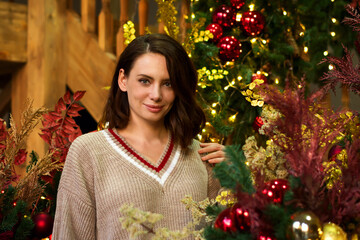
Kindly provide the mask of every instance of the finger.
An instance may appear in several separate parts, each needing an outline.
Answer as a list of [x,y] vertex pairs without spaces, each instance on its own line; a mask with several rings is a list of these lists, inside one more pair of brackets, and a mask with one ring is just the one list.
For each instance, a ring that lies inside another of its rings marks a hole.
[[203,156],[200,158],[204,161],[206,161],[217,158],[225,158],[225,155],[223,151],[216,151],[218,152],[213,152]]
[[210,143],[212,144],[203,145],[205,146],[201,148],[198,150],[198,153],[202,154],[203,153],[208,153],[218,151],[222,151],[225,147],[222,145],[214,143]]
[[215,158],[207,161],[212,164],[213,164],[222,162],[226,159],[224,158]]

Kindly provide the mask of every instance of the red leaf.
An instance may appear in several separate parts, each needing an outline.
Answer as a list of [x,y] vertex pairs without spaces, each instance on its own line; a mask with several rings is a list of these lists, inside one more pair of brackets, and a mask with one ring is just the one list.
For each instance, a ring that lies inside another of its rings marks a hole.
[[55,106],[55,111],[59,113],[60,113],[65,110],[66,110],[66,105],[63,99],[64,98],[60,98]]
[[78,91],[74,93],[73,97],[74,101],[79,101],[84,95],[86,91]]
[[74,119],[69,117],[66,117],[64,122],[67,124],[71,125],[72,126],[77,126],[77,125]]
[[70,106],[70,110],[75,111],[80,111],[84,109],[85,108],[80,105],[81,104],[75,103],[74,103]]
[[46,143],[50,145],[50,139],[51,139],[49,135],[51,133],[45,133],[43,134],[39,134],[40,136]]
[[27,153],[25,150],[26,149],[20,149],[17,154],[14,160],[14,164],[16,165],[20,165],[24,163],[26,161]]
[[71,98],[70,93],[71,92],[67,91],[64,96],[63,98],[66,104],[70,104],[71,102]]
[[67,113],[68,116],[75,117],[82,116],[77,112],[79,111],[74,111],[70,109]]

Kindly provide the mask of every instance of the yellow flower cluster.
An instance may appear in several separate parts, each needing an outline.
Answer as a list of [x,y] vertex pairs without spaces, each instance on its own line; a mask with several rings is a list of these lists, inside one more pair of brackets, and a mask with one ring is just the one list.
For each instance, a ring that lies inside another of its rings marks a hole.
[[241,91],[242,95],[244,95],[246,100],[250,102],[252,106],[257,106],[261,107],[264,105],[264,101],[263,100],[259,94],[257,94],[257,90],[256,87],[265,82],[261,79],[255,79],[254,81],[247,85],[246,86],[248,89]]
[[194,41],[195,43],[199,42],[208,41],[208,40],[213,38],[213,34],[208,30],[204,30],[206,31],[195,32],[193,36],[194,37]]
[[223,191],[215,198],[216,202],[217,202],[224,206],[231,206],[236,203],[236,198],[234,194],[230,191]]
[[124,31],[124,35],[125,41],[124,40],[125,45],[127,45],[133,40],[137,37],[135,35],[136,29],[135,31],[134,23],[131,21],[127,21],[123,26]]
[[334,161],[323,162],[324,170],[326,172],[326,176],[325,179],[327,183],[326,185],[328,189],[331,189],[333,187],[334,183],[338,182],[341,178],[342,174],[342,168],[347,168],[347,154],[345,149],[344,148],[341,152],[336,155],[336,157],[340,162],[341,160],[341,166],[340,166]]
[[198,84],[201,88],[205,88],[212,85],[209,81],[217,80],[222,79],[229,73],[227,70],[219,69],[214,69],[210,70],[205,67],[201,68],[203,69],[198,69],[198,76],[199,80]]

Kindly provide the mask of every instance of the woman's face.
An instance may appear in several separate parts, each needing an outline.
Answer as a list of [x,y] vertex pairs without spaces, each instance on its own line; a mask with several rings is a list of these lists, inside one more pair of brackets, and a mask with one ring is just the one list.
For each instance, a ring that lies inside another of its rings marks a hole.
[[171,86],[169,74],[167,68],[165,56],[155,53],[146,53],[136,59],[130,72],[125,76],[124,70],[120,68],[118,83],[121,90],[127,92],[130,110],[130,114],[129,123],[163,124],[165,115],[169,112],[175,99],[175,93]]

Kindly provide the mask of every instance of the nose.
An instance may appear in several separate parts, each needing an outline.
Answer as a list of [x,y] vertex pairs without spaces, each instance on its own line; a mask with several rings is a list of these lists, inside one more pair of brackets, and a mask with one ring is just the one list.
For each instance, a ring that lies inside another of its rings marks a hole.
[[157,84],[154,84],[151,89],[150,94],[150,99],[156,102],[158,102],[162,100],[162,97],[161,86]]

